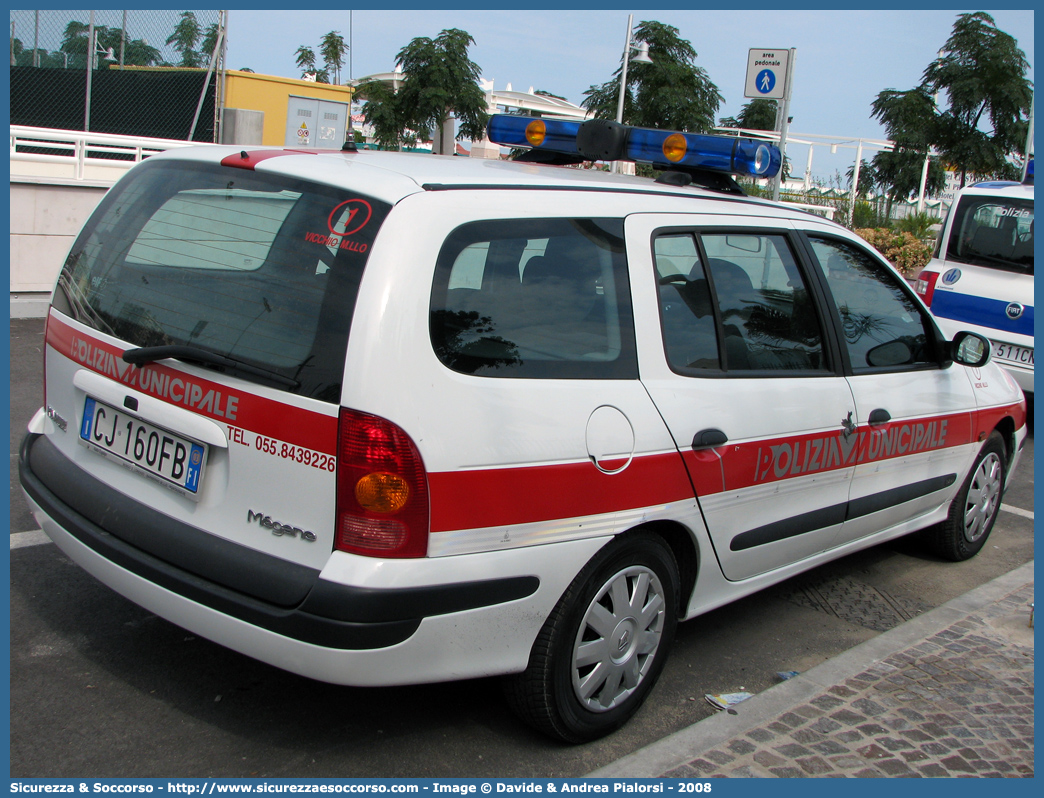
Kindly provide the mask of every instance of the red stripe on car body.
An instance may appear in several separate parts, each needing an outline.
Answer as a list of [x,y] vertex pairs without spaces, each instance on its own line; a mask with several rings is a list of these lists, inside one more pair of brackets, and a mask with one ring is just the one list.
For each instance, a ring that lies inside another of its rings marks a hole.
[[329,455],[336,454],[337,418],[269,399],[200,377],[156,363],[139,368],[122,360],[122,349],[80,332],[52,315],[47,326],[46,343],[79,365],[109,378],[129,388],[157,398],[176,406],[182,406],[215,421]]

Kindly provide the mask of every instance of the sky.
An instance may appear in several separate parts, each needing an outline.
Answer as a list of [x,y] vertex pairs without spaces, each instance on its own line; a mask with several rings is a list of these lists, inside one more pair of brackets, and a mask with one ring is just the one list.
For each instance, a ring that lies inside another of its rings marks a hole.
[[[736,116],[748,99],[743,96],[749,48],[796,48],[791,105],[793,139],[809,134],[831,137],[839,146],[835,156],[825,144],[814,148],[812,172],[823,181],[854,163],[858,138],[884,140],[884,130],[870,115],[873,100],[882,89],[912,89],[945,42],[959,13],[987,10],[1000,29],[1015,37],[1030,62],[1029,80],[1033,80],[1034,48],[1034,14],[1027,4],[1025,10],[957,9],[905,10],[640,10],[626,7],[555,11],[390,9],[348,10],[230,10],[228,34],[228,67],[299,78],[294,55],[301,44],[318,50],[322,35],[337,30],[351,43],[351,60],[342,73],[357,78],[393,69],[396,53],[416,36],[436,37],[444,28],[462,28],[476,40],[468,54],[496,89],[546,90],[580,104],[588,87],[609,80],[621,61],[629,13],[638,21],[655,20],[676,27],[697,51],[696,65],[705,69],[725,99],[717,117]],[[809,146],[795,143],[787,150],[798,174],[804,172]],[[868,160],[877,150],[867,143],[863,155]]]

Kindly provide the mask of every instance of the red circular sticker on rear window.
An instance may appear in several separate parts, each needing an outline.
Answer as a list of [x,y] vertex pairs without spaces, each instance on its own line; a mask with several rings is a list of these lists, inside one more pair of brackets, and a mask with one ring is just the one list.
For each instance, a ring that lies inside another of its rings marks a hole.
[[346,236],[354,234],[363,228],[369,221],[372,215],[372,208],[367,201],[360,199],[352,199],[341,203],[332,210],[328,219],[328,226],[331,233],[337,236]]

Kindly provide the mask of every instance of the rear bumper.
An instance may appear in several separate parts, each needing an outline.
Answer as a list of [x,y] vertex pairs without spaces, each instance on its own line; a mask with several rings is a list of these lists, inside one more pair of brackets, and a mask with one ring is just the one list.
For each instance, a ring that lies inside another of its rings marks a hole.
[[20,482],[42,527],[66,552],[89,571],[118,592],[131,574],[142,583],[129,598],[143,604],[136,595],[148,586],[157,588],[149,609],[178,622],[158,604],[178,604],[178,598],[251,627],[310,646],[350,651],[395,647],[413,636],[425,618],[494,606],[523,599],[537,592],[540,582],[535,576],[519,576],[446,584],[381,589],[339,584],[321,578],[319,571],[240,546],[174,520],[115,491],[72,464],[44,435],[29,434],[22,444],[19,465]]

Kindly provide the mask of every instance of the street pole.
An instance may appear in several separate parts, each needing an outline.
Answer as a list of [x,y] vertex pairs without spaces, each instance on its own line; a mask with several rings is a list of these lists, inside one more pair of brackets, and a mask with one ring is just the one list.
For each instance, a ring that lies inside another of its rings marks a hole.
[[89,132],[91,103],[92,83],[95,43],[94,11],[90,11],[89,19],[88,42],[88,49],[86,61],[87,74],[86,77],[86,87],[84,129],[85,132]]
[[[629,13],[628,20],[621,72],[621,77],[616,118],[617,124],[622,124],[627,73],[631,46],[633,15]],[[615,161],[611,170],[615,173],[619,173],[619,161]]]
[[626,89],[626,81],[631,43],[633,15],[629,15],[628,20],[621,74],[620,87],[616,117],[616,123],[622,123],[624,103],[624,96]]
[[779,145],[783,161],[779,171],[774,179],[773,192],[773,201],[779,201],[786,155],[786,140],[789,126],[794,64],[796,57],[796,48],[790,48],[786,78],[786,88],[784,98],[782,116],[779,128],[780,136],[780,141]]
[[920,183],[917,207],[917,212],[919,215],[924,212],[925,195],[927,178],[930,164],[930,151],[925,156]]
[[848,219],[850,226],[854,220],[854,212],[856,201],[858,195],[857,190],[862,157],[863,141],[861,138],[858,142],[856,158],[853,170],[852,188],[850,194],[850,205]]

